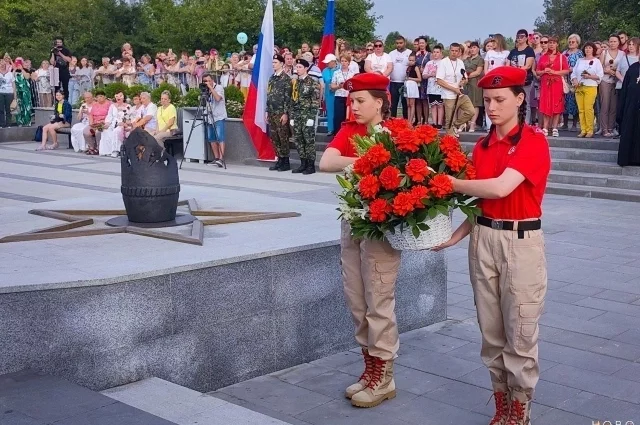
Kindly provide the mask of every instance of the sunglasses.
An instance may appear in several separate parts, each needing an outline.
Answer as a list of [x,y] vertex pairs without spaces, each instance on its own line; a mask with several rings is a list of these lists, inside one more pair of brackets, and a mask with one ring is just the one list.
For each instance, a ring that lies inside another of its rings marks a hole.
[[521,35],[517,35],[518,40],[519,39],[523,39],[528,37],[527,36],[523,34],[519,34]]
[[540,41],[541,44],[548,44],[548,41]]
[[383,45],[381,44],[375,44],[374,47],[379,48],[379,47],[383,47]]

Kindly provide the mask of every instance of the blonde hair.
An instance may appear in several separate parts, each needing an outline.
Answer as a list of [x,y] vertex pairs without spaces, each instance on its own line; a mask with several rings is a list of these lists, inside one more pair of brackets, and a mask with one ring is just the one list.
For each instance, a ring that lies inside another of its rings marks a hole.
[[171,99],[171,95],[170,91],[166,90],[164,90],[161,94],[161,95],[165,95],[167,96],[170,101]]
[[351,54],[345,53],[344,53],[340,55],[340,60],[345,59],[351,64],[352,58]]
[[496,45],[495,50],[501,52],[507,50],[506,40],[505,39],[503,35],[498,33],[493,36]]

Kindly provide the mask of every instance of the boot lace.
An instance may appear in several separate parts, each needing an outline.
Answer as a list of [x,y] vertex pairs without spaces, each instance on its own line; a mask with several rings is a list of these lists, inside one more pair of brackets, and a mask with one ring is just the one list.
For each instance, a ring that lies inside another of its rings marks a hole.
[[367,385],[370,389],[374,389],[382,380],[385,365],[386,361],[378,358],[372,357],[373,362],[370,375],[371,379]]
[[520,425],[524,424],[525,410],[525,406],[518,400],[513,400],[511,406],[509,418],[506,425]]
[[365,363],[365,367],[364,371],[360,377],[359,380],[363,381],[367,381],[371,378],[372,374],[372,370],[374,365],[374,358],[365,350],[363,350],[364,361]]
[[509,417],[509,408],[507,398],[507,393],[499,392],[494,392],[493,396],[495,397],[496,412],[494,417],[489,424],[490,425],[502,424],[505,419]]

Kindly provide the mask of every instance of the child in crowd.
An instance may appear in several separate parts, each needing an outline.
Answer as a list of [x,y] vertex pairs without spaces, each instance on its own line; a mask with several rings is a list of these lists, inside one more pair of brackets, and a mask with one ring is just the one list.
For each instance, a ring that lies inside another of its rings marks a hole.
[[422,78],[420,70],[416,63],[416,53],[411,53],[408,59],[408,65],[406,73],[405,88],[405,92],[404,94],[407,99],[408,111],[408,120],[411,124],[414,122],[416,110],[416,99],[419,99],[420,95],[419,90],[419,85],[421,84]]

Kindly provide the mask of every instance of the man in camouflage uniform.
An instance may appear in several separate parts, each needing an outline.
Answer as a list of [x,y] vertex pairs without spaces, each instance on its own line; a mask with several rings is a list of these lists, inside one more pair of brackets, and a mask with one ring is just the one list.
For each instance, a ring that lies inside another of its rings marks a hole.
[[315,124],[316,118],[320,104],[320,92],[318,82],[308,75],[308,71],[310,66],[309,62],[303,59],[296,60],[296,68],[298,79],[293,81],[292,96],[292,124],[294,137],[299,155],[301,159],[301,166],[293,171],[293,173],[311,174],[315,173],[315,161],[316,157],[315,142]]
[[284,59],[281,55],[277,54],[273,56],[273,65],[275,73],[270,77],[268,85],[267,106],[267,122],[269,125],[270,137],[278,157],[277,163],[268,169],[272,171],[286,171],[290,170],[290,166],[289,155],[290,151],[289,142],[290,133],[289,120],[289,115],[291,107],[292,83],[291,78],[283,71]]

